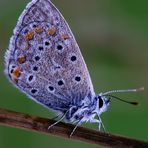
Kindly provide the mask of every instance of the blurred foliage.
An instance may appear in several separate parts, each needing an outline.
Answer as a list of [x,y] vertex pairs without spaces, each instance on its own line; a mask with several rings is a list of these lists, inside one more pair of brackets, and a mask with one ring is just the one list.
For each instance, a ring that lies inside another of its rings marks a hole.
[[[115,134],[119,134],[130,137],[148,141],[148,101],[147,97],[148,93],[147,89],[148,79],[147,80],[148,72],[148,17],[147,0],[138,1],[138,0],[91,0],[52,0],[53,2],[61,12],[69,24],[77,40],[89,69],[96,92],[102,92],[114,89],[123,89],[132,88],[143,85],[145,86],[145,91],[141,93],[128,93],[117,95],[124,99],[137,100],[141,103],[137,108],[124,103],[113,100],[110,107],[109,111],[102,115],[102,119],[108,132]],[[25,6],[28,0],[19,1],[21,0],[0,0],[0,56],[1,54],[0,63],[0,107],[9,109],[20,112],[23,112],[35,115],[51,118],[53,114],[43,107],[28,99],[26,99],[27,97],[12,86],[5,77],[3,72],[4,68],[4,56],[5,50],[8,46],[12,31],[16,24],[18,18]],[[8,127],[0,126],[0,148],[7,148],[26,147],[30,148],[35,147],[39,148],[50,147],[79,147],[92,148],[96,146],[73,141],[70,141],[56,137],[51,137]],[[97,125],[88,123],[82,125],[92,128],[97,128]]]

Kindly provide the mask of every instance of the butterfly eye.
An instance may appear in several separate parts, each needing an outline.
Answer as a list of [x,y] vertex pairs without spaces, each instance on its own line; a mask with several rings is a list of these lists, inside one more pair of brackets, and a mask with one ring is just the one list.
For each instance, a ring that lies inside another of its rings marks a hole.
[[99,108],[102,108],[103,104],[103,101],[101,97],[100,96],[98,97],[99,101]]

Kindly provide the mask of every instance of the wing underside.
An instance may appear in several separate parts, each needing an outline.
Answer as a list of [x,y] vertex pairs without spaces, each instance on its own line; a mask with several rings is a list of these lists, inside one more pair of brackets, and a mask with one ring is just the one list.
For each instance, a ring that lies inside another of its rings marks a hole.
[[5,70],[7,75],[13,84],[22,91],[33,98],[36,101],[50,108],[65,108],[69,105],[77,103],[85,98],[90,92],[93,96],[94,94],[93,86],[86,66],[86,65],[82,56],[80,50],[70,29],[67,23],[61,14],[53,4],[48,0],[34,0],[29,3],[24,11],[21,15],[16,26],[7,51],[5,60],[6,62],[6,68]]

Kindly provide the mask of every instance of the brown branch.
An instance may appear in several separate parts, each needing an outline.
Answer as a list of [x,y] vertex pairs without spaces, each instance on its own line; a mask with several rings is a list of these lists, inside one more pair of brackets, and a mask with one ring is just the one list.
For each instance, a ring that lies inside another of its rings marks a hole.
[[[31,131],[35,131],[41,133],[58,136],[69,139],[69,136],[71,132],[75,125],[67,124],[61,122],[53,127],[49,130],[48,131],[48,126],[54,123],[56,121],[48,119],[47,119],[29,115],[27,114],[15,112],[4,109],[0,109],[0,124],[14,127],[24,129]],[[125,147],[128,148],[128,147],[132,148],[136,147],[137,148],[148,148],[148,142],[141,141],[128,138],[124,137],[117,136],[105,133],[102,133],[94,130],[81,127],[78,127],[71,139],[77,140],[89,143],[98,145],[112,148],[113,147],[121,148]]]

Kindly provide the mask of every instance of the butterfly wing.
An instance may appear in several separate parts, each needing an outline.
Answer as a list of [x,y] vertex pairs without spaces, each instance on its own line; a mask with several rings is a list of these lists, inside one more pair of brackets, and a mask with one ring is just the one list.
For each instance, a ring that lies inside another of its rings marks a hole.
[[6,63],[6,68],[5,70],[7,75],[13,84],[22,91],[28,95],[34,100],[39,103],[49,108],[56,110],[66,110],[69,106],[74,104],[78,104],[89,95],[90,99],[94,96],[94,91],[93,87],[86,65],[82,56],[80,50],[70,29],[67,23],[63,17],[50,0],[34,0],[29,3],[19,19],[10,42],[9,48],[7,51],[5,59]]

